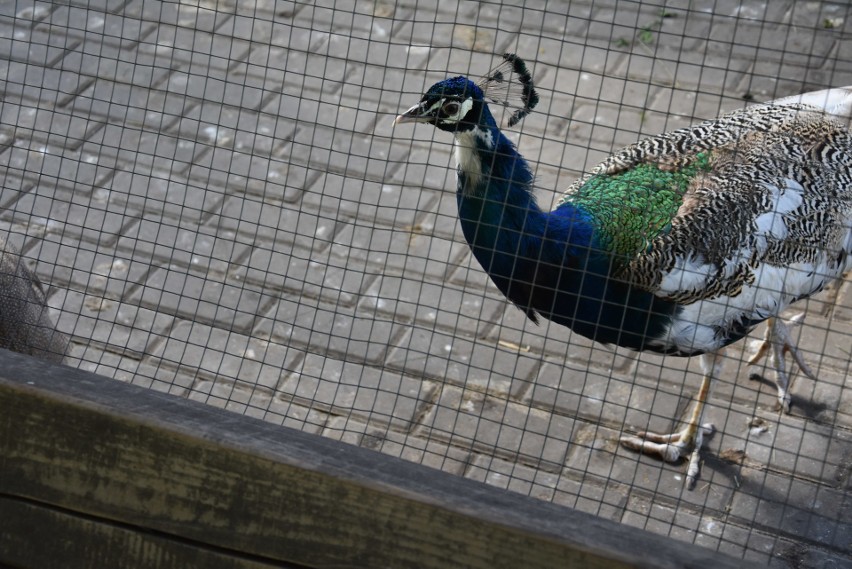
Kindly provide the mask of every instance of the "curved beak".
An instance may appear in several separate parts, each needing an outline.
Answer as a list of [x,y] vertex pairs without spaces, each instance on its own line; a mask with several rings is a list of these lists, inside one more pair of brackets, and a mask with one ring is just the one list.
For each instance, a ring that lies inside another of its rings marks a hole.
[[404,123],[427,122],[432,118],[426,111],[424,107],[424,103],[421,102],[407,110],[406,112],[396,117],[393,122],[393,126]]

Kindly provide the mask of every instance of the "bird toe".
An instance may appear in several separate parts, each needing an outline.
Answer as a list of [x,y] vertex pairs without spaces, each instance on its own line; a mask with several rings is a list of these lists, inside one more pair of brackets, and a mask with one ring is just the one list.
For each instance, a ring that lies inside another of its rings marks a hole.
[[678,462],[686,456],[690,450],[690,445],[680,440],[680,433],[668,435],[660,435],[652,433],[641,433],[637,435],[622,436],[620,439],[622,446],[631,450],[645,454],[655,456],[666,462],[673,463]]
[[779,393],[778,400],[776,407],[776,411],[782,412],[788,415],[791,411],[791,397],[789,393]]

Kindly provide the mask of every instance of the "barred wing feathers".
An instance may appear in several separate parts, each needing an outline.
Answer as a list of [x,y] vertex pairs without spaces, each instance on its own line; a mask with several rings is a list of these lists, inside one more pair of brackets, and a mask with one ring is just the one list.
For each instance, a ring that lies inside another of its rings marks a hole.
[[696,170],[669,222],[645,237],[648,245],[621,262],[622,277],[662,297],[686,305],[697,301],[723,298],[741,311],[738,317],[760,320],[772,315],[792,301],[813,294],[850,267],[852,255],[852,140],[843,120],[852,110],[852,88],[841,88],[806,94],[744,109],[704,123],[640,141],[611,156],[568,190],[562,201],[581,201],[589,180],[598,177],[615,177],[645,163],[665,172],[688,169],[700,159],[705,161],[704,167]]

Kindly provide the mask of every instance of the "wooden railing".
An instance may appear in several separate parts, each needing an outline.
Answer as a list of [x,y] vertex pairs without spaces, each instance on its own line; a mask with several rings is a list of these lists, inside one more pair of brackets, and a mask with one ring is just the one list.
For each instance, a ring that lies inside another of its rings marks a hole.
[[200,567],[256,568],[279,567],[348,568],[482,568],[585,567],[725,568],[745,566],[743,562],[709,550],[339,442],[275,425],[3,350],[0,354],[0,566],[45,569],[148,567],[162,569]]

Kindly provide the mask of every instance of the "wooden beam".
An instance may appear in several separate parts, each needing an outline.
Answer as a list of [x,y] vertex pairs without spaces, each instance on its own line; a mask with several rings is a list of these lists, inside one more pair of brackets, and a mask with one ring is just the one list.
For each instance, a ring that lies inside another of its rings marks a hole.
[[[747,566],[744,562],[709,550],[359,448],[6,351],[0,352],[0,562],[19,567],[49,567],[44,559],[59,559],[58,567],[279,567],[484,568],[585,567],[725,568]],[[132,546],[145,553],[137,559],[176,559],[172,564],[132,563],[127,556]],[[64,539],[79,542],[72,548]]]
[[234,552],[149,531],[139,527],[126,525],[77,513],[57,509],[43,504],[0,497],[0,532],[4,561],[18,567],[37,567],[41,569],[80,569],[124,567],[160,569],[184,569],[190,567],[203,567],[225,569],[273,569],[283,567],[301,569],[297,566],[255,558],[240,552]]

